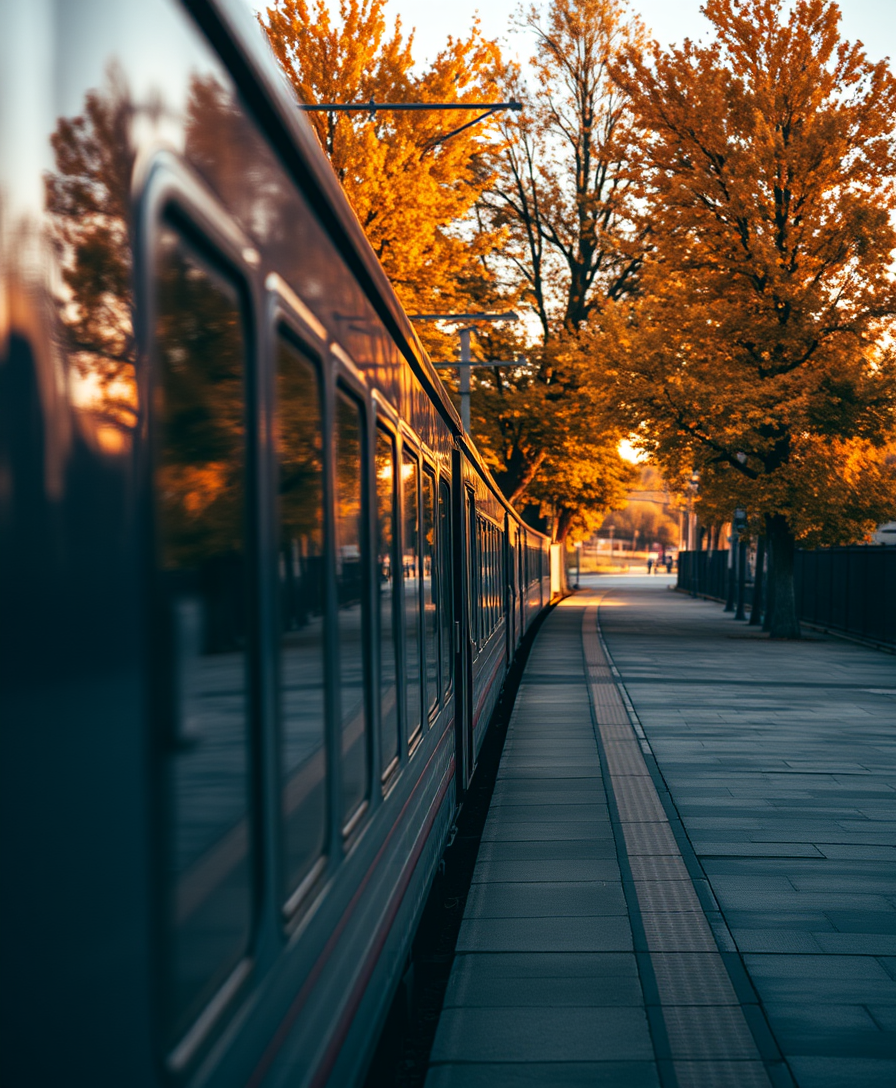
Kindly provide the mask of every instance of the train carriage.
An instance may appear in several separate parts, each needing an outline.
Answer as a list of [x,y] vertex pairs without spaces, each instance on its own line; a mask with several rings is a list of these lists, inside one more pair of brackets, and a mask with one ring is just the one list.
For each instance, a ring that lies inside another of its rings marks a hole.
[[551,593],[547,539],[521,523],[489,477],[241,0],[34,0],[4,3],[0,57],[0,802],[3,807],[3,1085],[349,1085],[362,1079],[510,661]]

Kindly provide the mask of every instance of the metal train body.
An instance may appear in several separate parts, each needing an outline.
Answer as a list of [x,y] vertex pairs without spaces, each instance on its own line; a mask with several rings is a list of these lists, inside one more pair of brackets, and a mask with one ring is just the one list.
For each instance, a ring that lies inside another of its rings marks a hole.
[[522,524],[489,478],[242,3],[163,0],[11,0],[3,3],[0,45],[0,633],[3,847],[2,1082],[4,1086],[352,1085],[363,1075],[507,668],[528,627],[551,596],[548,541]]

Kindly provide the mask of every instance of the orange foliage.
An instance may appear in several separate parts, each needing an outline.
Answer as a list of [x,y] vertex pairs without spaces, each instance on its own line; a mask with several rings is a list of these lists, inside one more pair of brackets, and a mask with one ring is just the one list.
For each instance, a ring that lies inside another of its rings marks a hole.
[[[440,143],[438,139],[477,115],[466,111],[421,111],[358,113],[307,113],[374,250],[404,305],[412,312],[462,310],[489,279],[480,260],[501,242],[500,230],[477,230],[472,209],[492,179],[500,141],[496,139],[496,121],[487,121]],[[496,45],[483,39],[475,26],[466,40],[451,39],[422,75],[413,73],[412,36],[403,37],[400,20],[387,32],[383,0],[340,0],[339,17],[334,19],[325,0],[276,0],[262,20],[275,54],[302,101],[309,104],[361,102],[496,102],[501,96],[494,79],[501,59]]]
[[780,571],[786,568],[795,540],[838,542],[862,536],[869,523],[892,514],[896,490],[883,448],[893,432],[896,379],[892,344],[896,297],[891,261],[896,244],[896,82],[886,63],[870,63],[860,45],[839,39],[839,8],[828,0],[707,0],[704,11],[715,29],[714,41],[654,53],[650,62],[631,52],[615,71],[646,129],[645,215],[651,227],[654,250],[642,270],[643,297],[634,308],[605,318],[615,337],[620,393],[632,424],[640,426],[644,445],[673,475],[701,469],[701,502],[721,513],[743,505],[767,534]]

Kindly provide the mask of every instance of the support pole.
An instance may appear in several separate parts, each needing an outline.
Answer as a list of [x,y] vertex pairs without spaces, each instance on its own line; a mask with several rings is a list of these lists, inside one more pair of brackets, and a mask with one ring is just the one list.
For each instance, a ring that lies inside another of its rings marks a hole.
[[461,365],[459,369],[460,405],[460,413],[463,426],[466,433],[471,434],[470,407],[471,383],[471,364],[470,328],[462,328],[460,332],[461,352]]

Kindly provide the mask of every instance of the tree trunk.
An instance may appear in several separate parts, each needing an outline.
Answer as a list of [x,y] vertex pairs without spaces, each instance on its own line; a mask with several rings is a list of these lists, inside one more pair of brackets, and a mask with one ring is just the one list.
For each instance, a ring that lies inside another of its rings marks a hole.
[[802,636],[797,616],[794,586],[794,563],[796,547],[795,538],[784,516],[777,514],[766,518],[767,537],[772,560],[769,584],[773,609],[769,630],[771,638],[798,639]]
[[764,535],[759,535],[757,545],[756,566],[753,591],[751,611],[749,626],[757,626],[761,625],[762,613],[763,583],[766,545],[766,539]]

